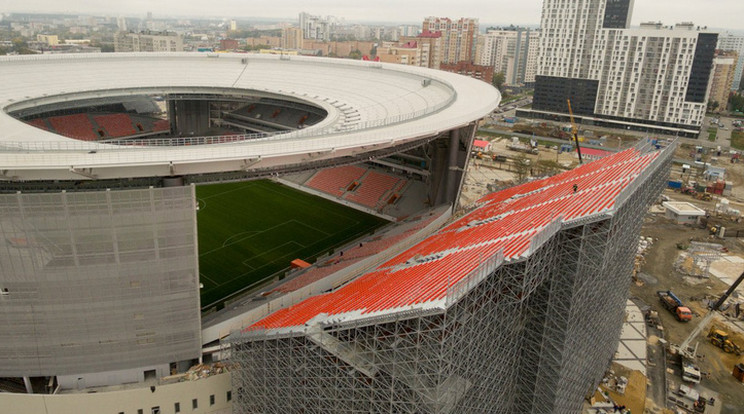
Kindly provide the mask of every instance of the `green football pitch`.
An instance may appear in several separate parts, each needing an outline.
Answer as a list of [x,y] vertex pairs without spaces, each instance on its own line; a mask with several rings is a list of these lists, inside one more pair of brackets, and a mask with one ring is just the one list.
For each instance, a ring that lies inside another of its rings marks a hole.
[[250,181],[246,182],[198,186],[196,192],[199,205],[198,226],[199,257],[202,307],[221,306],[221,302],[233,295],[268,277],[285,271],[293,260],[298,258],[312,263],[315,259],[336,247],[343,245],[387,223],[382,219],[270,181]]

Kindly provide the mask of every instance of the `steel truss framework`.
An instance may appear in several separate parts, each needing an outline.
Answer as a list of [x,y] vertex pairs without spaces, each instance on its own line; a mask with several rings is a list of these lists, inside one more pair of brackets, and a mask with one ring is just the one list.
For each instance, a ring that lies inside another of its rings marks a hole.
[[249,332],[231,335],[224,345],[232,356],[235,413],[579,413],[584,396],[596,387],[618,344],[631,275],[632,262],[644,214],[664,187],[674,149],[667,149],[618,198],[614,212],[572,223],[562,223],[524,260],[504,263],[501,257],[487,258],[482,265],[488,276],[451,290],[445,309],[410,311],[336,325],[314,325],[299,333]]

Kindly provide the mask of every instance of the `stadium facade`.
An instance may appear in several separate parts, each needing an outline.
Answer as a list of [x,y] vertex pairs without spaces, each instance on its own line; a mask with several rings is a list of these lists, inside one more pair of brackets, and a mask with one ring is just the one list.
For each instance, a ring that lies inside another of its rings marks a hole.
[[[170,375],[170,364],[197,359],[201,356],[199,291],[194,187],[185,187],[110,191],[0,194],[0,262],[2,266],[0,282],[3,292],[0,317],[3,323],[0,350],[1,375],[5,377],[22,377],[57,376],[59,385],[66,388],[141,381],[148,370],[158,377]],[[90,373],[108,372],[104,377]]]
[[633,257],[643,216],[665,186],[674,146],[656,151],[647,143],[559,175],[494,193],[480,200],[476,209],[405,252],[341,288],[278,311],[248,328],[232,334],[226,344],[234,363],[233,380],[238,394],[234,409],[243,413],[325,412],[476,413],[579,413],[585,395],[595,388],[616,350],[628,294]]
[[[205,355],[211,356],[229,330],[255,322],[279,302],[291,305],[307,296],[305,292],[292,292],[246,313],[204,323],[200,310],[196,214],[197,205],[192,184],[255,179],[367,161],[415,149],[430,157],[419,172],[427,184],[429,205],[453,205],[459,195],[477,122],[499,105],[499,92],[475,80],[443,72],[370,62],[295,57],[221,54],[149,53],[88,56],[0,57],[0,75],[8,85],[0,91],[0,283],[0,384],[64,395],[2,394],[0,406],[31,412],[80,412],[80,407],[99,412],[172,412],[184,409],[191,398],[192,413],[229,409],[231,398],[229,379],[202,380],[197,396],[192,385],[182,382],[168,383],[170,373],[182,374]],[[163,99],[168,116],[167,135],[111,137],[107,126],[90,127],[88,108],[107,108],[142,97]],[[215,110],[214,102],[278,105],[274,112],[293,117],[294,127],[282,131],[199,136],[203,127],[224,125],[223,111]],[[141,389],[127,385],[127,391],[84,393],[92,387],[117,386],[141,382]],[[306,111],[321,115],[316,124],[298,126]],[[65,122],[55,124],[51,118],[65,116]]]

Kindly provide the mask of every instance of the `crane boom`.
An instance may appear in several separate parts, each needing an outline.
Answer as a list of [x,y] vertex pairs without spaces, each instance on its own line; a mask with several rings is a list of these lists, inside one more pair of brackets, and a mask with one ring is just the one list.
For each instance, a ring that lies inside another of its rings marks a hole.
[[578,129],[575,123],[570,99],[567,99],[568,109],[572,128],[572,132],[575,142],[579,159],[580,164],[583,164],[583,161],[579,142],[578,133]]
[[715,314],[716,311],[722,306],[725,301],[738,287],[744,280],[744,272],[738,278],[711,308],[708,314],[702,319],[691,333],[679,347],[680,351],[686,353],[691,342],[703,331]]

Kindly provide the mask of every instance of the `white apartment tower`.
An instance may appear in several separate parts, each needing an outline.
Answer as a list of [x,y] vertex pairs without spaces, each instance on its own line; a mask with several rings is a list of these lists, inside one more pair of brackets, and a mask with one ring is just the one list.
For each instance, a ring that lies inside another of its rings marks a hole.
[[704,117],[717,39],[717,34],[701,31],[690,23],[682,23],[670,28],[659,23],[647,23],[638,28],[629,29],[634,0],[544,0],[533,109],[524,115],[542,118],[560,118],[568,112],[567,99],[571,100],[572,110],[586,122],[608,126],[623,127],[652,132],[661,132],[697,138]]
[[727,33],[728,34],[723,35],[718,38],[718,49],[726,51],[735,51],[738,55],[738,60],[737,60],[733,83],[730,88],[733,90],[738,90],[744,86],[742,80],[744,77],[744,36]]
[[534,84],[537,65],[537,59],[539,31],[522,28],[490,29],[479,41],[480,50],[477,54],[476,64],[494,67],[494,73],[504,73],[506,85]]
[[310,39],[322,41],[330,41],[332,31],[334,24],[329,21],[333,19],[325,19],[319,16],[311,15],[302,11],[299,15],[299,26],[302,31],[304,39]]

